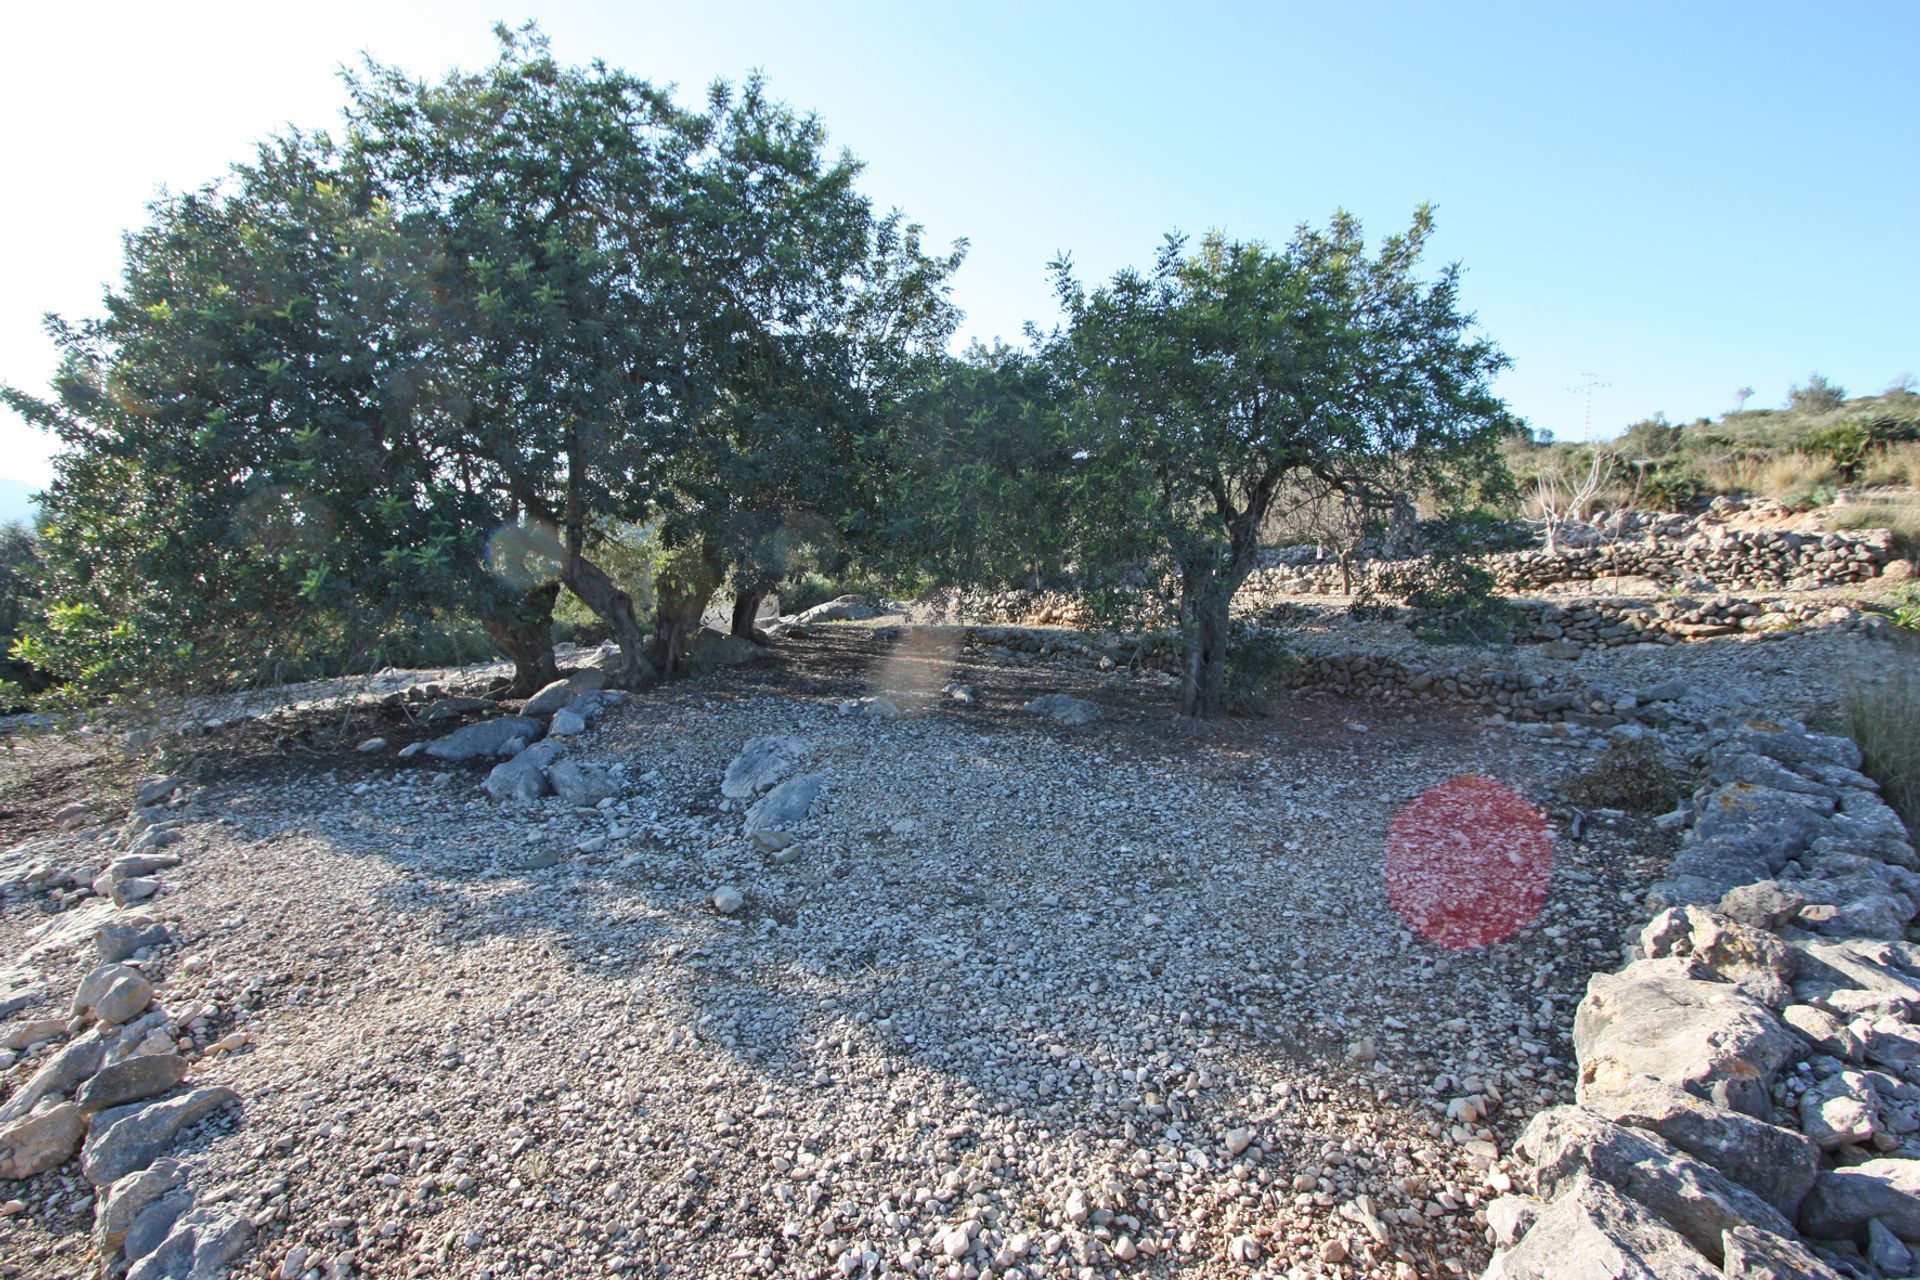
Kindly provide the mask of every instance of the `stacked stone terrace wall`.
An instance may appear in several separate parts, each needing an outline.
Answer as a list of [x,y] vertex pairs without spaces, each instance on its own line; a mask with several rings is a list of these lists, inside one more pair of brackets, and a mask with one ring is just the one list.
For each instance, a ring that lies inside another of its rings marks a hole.
[[[1720,591],[1800,589],[1840,586],[1875,579],[1894,558],[1891,537],[1887,531],[1811,534],[1777,531],[1747,531],[1697,526],[1682,536],[1633,537],[1548,552],[1542,549],[1495,553],[1487,561],[1502,591],[1531,592],[1557,584],[1594,581],[1614,577],[1643,577],[1665,584]],[[1377,588],[1386,574],[1406,568],[1406,561],[1374,559],[1350,570],[1309,548],[1280,551],[1274,562],[1255,571],[1242,588],[1242,597],[1347,594],[1357,579]]]
[[1746,723],[1717,727],[1680,853],[1649,901],[1655,910],[1619,972],[1595,974],[1575,1019],[1577,1102],[1536,1115],[1517,1144],[1535,1191],[1493,1201],[1487,1215],[1500,1249],[1484,1274],[1487,1280],[1543,1280],[1574,1275],[1700,1278],[1893,1277],[1913,1274],[1920,1229],[1920,948],[1906,938],[1920,905],[1920,861],[1900,820],[1863,774],[1855,744],[1790,725]]

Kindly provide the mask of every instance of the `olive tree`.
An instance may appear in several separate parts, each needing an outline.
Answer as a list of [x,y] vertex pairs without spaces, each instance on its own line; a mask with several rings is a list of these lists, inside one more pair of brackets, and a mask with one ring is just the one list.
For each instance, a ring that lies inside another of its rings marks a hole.
[[1457,265],[1423,281],[1416,273],[1434,221],[1423,206],[1407,233],[1390,237],[1369,255],[1357,220],[1341,212],[1323,229],[1302,226],[1283,249],[1209,234],[1191,253],[1181,238],[1169,237],[1150,271],[1124,270],[1091,292],[1076,280],[1069,262],[1054,264],[1066,324],[1050,344],[1063,376],[1076,391],[1068,431],[1076,459],[1074,553],[1086,582],[1168,585],[1184,640],[1183,710],[1207,718],[1223,712],[1231,598],[1258,561],[1260,532],[1283,485],[1297,479],[1376,502],[1409,488],[1443,494],[1497,467],[1496,449],[1509,420],[1489,384],[1507,360],[1460,307]]
[[[298,670],[376,660],[396,629],[418,628],[451,609],[512,624],[513,599],[483,567],[483,540],[498,511],[423,425],[435,388],[424,354],[436,322],[416,288],[423,252],[377,195],[341,172],[326,138],[293,134],[261,147],[255,159],[206,189],[156,202],[147,225],[126,237],[124,273],[99,318],[81,325],[49,321],[63,358],[50,399],[7,389],[6,402],[60,438],[56,478],[45,500],[46,614],[23,637],[28,660],[69,682],[77,695],[271,679]],[[528,681],[551,671],[533,655]]]

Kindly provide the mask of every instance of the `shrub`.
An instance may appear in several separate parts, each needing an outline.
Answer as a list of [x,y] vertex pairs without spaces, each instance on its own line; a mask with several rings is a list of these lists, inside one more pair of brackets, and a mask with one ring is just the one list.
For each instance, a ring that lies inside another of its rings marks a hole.
[[1408,624],[1418,637],[1436,643],[1511,643],[1520,619],[1518,608],[1496,592],[1496,580],[1485,559],[1486,551],[1506,548],[1505,528],[1512,523],[1476,510],[1445,520],[1422,523],[1421,532],[1427,558],[1394,562],[1380,575],[1383,592],[1401,599],[1409,611]]
[[1901,816],[1911,830],[1920,829],[1920,681],[1910,663],[1894,667],[1872,685],[1858,685],[1849,691],[1844,706],[1847,730],[1862,750],[1864,772],[1880,784],[1885,799]]
[[1857,477],[1875,442],[1867,426],[1857,420],[1825,426],[1809,433],[1804,443],[1807,451],[1830,460],[1838,470],[1843,479],[1851,480]]
[[1642,738],[1613,742],[1592,765],[1565,778],[1560,785],[1561,793],[1576,804],[1644,813],[1661,813],[1673,809],[1683,788],[1654,745]]
[[1792,512],[1806,512],[1831,506],[1837,497],[1837,491],[1830,486],[1822,484],[1791,491],[1779,499],[1782,505]]
[[1889,445],[1875,451],[1863,464],[1858,478],[1861,485],[1868,487],[1903,487],[1920,488],[1920,444],[1904,442]]
[[1276,632],[1249,627],[1236,627],[1231,635],[1228,652],[1225,699],[1227,712],[1233,716],[1268,716],[1289,691],[1297,660],[1283,636]]
[[1651,470],[1640,492],[1639,505],[1648,510],[1675,512],[1686,511],[1699,503],[1705,495],[1705,487],[1699,477],[1683,464],[1662,463]]
[[1891,498],[1872,502],[1853,504],[1835,511],[1829,521],[1835,530],[1863,530],[1884,528],[1892,531],[1895,554],[1902,558],[1920,557],[1920,498],[1902,500]]
[[1903,630],[1920,634],[1920,585],[1910,581],[1902,584],[1895,589],[1888,602],[1893,623]]

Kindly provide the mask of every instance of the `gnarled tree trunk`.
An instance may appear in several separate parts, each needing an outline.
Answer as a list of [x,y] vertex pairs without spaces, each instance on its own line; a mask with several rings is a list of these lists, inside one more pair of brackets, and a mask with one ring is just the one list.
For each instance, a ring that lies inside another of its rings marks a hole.
[[596,565],[575,550],[568,552],[563,563],[562,580],[573,594],[610,626],[621,656],[619,667],[609,678],[616,687],[635,688],[656,678],[658,672],[645,653],[645,639],[632,598]]
[[552,644],[552,615],[559,588],[556,582],[529,591],[520,601],[483,615],[482,622],[492,639],[515,664],[515,676],[505,694],[509,697],[526,697],[559,677]]
[[1234,588],[1216,577],[1203,584],[1182,602],[1181,608],[1187,636],[1187,651],[1182,683],[1182,710],[1185,715],[1203,719],[1216,718],[1225,713],[1229,631],[1229,606]]
[[669,568],[657,577],[655,587],[655,626],[650,657],[664,675],[672,675],[683,666],[689,639],[698,631],[704,611],[718,587],[723,568],[705,546],[686,549],[673,556]]
[[761,579],[740,591],[734,600],[731,617],[731,635],[762,644],[768,643],[768,637],[755,626],[760,607],[771,593],[774,585],[771,580]]

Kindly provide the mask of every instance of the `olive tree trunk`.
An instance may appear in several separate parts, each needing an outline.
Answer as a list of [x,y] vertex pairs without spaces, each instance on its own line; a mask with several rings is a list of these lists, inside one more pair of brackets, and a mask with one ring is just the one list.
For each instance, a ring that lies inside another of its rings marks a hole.
[[515,673],[505,697],[526,697],[559,678],[552,642],[552,615],[559,589],[557,582],[534,589],[513,603],[487,613],[481,620],[491,638],[514,664]]
[[619,586],[602,570],[574,549],[563,560],[562,580],[571,592],[597,616],[608,624],[620,652],[620,664],[609,680],[615,687],[636,688],[657,678],[658,672],[645,653],[645,637],[631,595]]
[[1182,714],[1201,719],[1217,718],[1225,712],[1230,617],[1229,610],[1232,588],[1215,579],[1189,599],[1183,600],[1181,608],[1186,648],[1182,685]]
[[651,654],[652,661],[661,673],[670,676],[683,668],[689,640],[698,632],[702,617],[719,584],[723,568],[705,547],[680,551],[655,581],[655,624]]
[[771,593],[774,585],[771,581],[761,580],[740,591],[734,600],[731,616],[731,632],[733,636],[764,644],[768,642],[768,637],[755,626],[760,607]]

